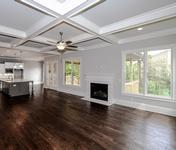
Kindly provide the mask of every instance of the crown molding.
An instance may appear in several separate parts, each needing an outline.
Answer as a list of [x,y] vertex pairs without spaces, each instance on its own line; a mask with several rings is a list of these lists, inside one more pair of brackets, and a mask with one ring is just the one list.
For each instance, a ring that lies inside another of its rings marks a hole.
[[91,46],[85,47],[84,50],[92,50],[90,49],[94,50],[92,49],[97,49],[109,46],[112,44],[108,43],[101,43],[103,44],[99,44]]
[[25,38],[27,36],[25,32],[19,30],[4,26],[0,25],[0,34],[7,35],[8,36],[12,36],[20,38]]
[[145,40],[153,38],[161,37],[171,35],[176,34],[176,28],[172,28],[172,29],[163,30],[155,32],[150,33],[137,36],[135,36],[131,37],[118,40],[118,44],[122,44],[138,41]]
[[0,42],[0,48],[11,48],[11,44],[3,42]]
[[15,49],[22,50],[34,52],[38,52],[39,54],[40,50],[41,49],[36,48],[23,46],[19,46],[19,47],[12,48]]
[[152,23],[158,21],[169,18],[174,17],[176,16],[176,3],[173,3],[173,4],[150,11],[137,16],[126,19],[109,25],[105,26],[100,29],[100,34],[106,34],[104,35],[115,33],[113,32],[118,32],[132,28],[146,24]]

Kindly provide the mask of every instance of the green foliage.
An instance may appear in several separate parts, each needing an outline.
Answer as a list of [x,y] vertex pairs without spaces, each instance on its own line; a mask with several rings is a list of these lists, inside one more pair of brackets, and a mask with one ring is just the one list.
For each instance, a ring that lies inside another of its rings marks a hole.
[[148,93],[150,94],[164,96],[171,96],[171,77],[171,67],[168,63],[167,53],[163,53],[159,55],[154,57],[150,56],[148,58]]
[[72,62],[69,61],[65,62],[65,80],[66,84],[69,84],[78,85],[80,81],[80,63],[76,62]]
[[71,62],[66,62],[65,65],[65,74],[67,75],[71,75]]
[[[152,53],[152,51],[150,51],[146,54],[148,54],[147,61],[148,70],[147,71],[147,81],[148,79],[147,86],[147,90],[148,94],[163,96],[171,96],[171,60],[170,58],[171,54],[170,50],[164,50],[166,51],[161,50],[163,51],[159,51],[159,53]],[[144,74],[143,69],[143,62],[140,62],[141,59],[133,54],[128,55],[130,56],[134,56],[134,58],[136,57],[136,59],[130,59],[128,58],[125,65],[126,65],[126,83],[131,82],[131,84],[135,84],[135,82],[138,82],[140,84],[137,86],[131,86],[134,88],[139,88],[137,89],[133,89],[133,91],[137,91],[140,93],[142,93],[144,88],[143,81]]]

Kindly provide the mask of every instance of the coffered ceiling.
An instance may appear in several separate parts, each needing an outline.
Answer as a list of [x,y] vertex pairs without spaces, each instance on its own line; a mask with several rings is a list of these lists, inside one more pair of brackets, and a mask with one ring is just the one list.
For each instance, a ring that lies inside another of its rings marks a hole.
[[[60,39],[59,32],[63,32],[63,37],[64,41],[70,40],[73,41],[73,45],[78,45],[78,50],[89,50],[89,49],[107,46],[111,44],[122,44],[147,39],[154,38],[176,34],[176,0],[109,0],[81,0],[77,1],[73,0],[0,0],[0,47],[2,47],[14,50],[34,53],[38,53],[42,56],[46,56],[50,54],[58,54],[48,51],[55,47],[53,43],[57,43]],[[141,27],[143,30],[138,31],[137,27]]]

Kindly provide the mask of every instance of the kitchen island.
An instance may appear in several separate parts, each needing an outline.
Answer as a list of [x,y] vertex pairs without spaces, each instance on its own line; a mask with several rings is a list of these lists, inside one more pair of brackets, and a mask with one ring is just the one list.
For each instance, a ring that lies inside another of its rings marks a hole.
[[[26,95],[33,94],[33,81],[29,80],[19,79],[10,80],[6,79],[0,79],[1,87],[1,91],[5,94],[6,94],[11,97]],[[30,82],[31,84],[31,91],[30,88]]]

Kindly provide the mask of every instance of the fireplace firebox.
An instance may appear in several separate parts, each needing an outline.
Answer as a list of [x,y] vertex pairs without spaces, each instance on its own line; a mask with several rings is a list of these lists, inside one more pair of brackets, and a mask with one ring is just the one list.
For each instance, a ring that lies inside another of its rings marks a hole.
[[108,101],[108,84],[96,83],[90,83],[90,89],[91,93],[90,91],[90,97],[93,98],[105,101]]

